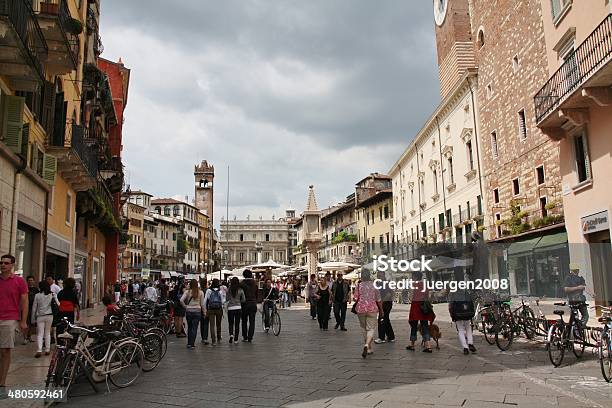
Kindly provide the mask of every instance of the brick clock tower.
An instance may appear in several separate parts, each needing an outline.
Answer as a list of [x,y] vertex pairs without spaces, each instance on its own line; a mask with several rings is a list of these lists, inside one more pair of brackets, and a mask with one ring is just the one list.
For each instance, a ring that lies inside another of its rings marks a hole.
[[474,44],[472,40],[468,0],[433,0],[433,4],[439,72],[440,91],[442,99],[449,93],[452,88],[461,78],[468,68],[476,67],[474,55]]
[[212,226],[213,218],[213,196],[214,166],[208,164],[207,160],[203,160],[200,165],[196,165],[194,170],[195,190],[195,205],[198,209],[206,211]]

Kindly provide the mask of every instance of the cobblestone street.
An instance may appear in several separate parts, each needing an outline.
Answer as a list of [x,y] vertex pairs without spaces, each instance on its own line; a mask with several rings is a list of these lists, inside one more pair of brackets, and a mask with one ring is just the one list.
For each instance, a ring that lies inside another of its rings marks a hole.
[[[612,386],[601,379],[597,359],[588,351],[579,363],[570,352],[561,368],[552,368],[543,345],[527,344],[521,340],[514,344],[510,352],[502,353],[494,346],[489,346],[479,333],[474,340],[479,354],[464,356],[442,305],[436,307],[442,337],[439,350],[430,355],[404,350],[408,340],[407,305],[396,305],[392,316],[398,341],[394,343],[375,345],[375,352],[364,361],[360,356],[362,340],[356,317],[348,313],[348,332],[335,331],[321,332],[302,307],[281,311],[283,326],[279,337],[262,333],[259,323],[253,344],[242,343],[229,345],[225,336],[222,344],[216,347],[199,345],[193,350],[186,350],[184,340],[170,337],[168,353],[157,369],[142,376],[134,386],[96,395],[86,383],[78,389],[79,396],[72,397],[66,407],[150,407],[173,406],[206,407],[288,406],[295,407],[406,407],[437,406],[490,407],[501,406],[538,407],[612,407]],[[227,321],[223,320],[225,334]]]

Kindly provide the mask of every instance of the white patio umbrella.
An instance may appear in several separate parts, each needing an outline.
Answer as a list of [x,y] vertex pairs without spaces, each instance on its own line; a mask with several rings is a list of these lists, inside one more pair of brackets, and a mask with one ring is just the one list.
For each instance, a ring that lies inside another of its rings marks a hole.
[[287,269],[292,268],[288,265],[286,265],[278,263],[271,259],[270,258],[267,262],[253,265],[247,266],[247,268],[252,270],[283,269]]
[[321,270],[326,271],[341,271],[352,270],[360,267],[362,265],[345,262],[335,262],[331,262],[319,263],[318,266]]

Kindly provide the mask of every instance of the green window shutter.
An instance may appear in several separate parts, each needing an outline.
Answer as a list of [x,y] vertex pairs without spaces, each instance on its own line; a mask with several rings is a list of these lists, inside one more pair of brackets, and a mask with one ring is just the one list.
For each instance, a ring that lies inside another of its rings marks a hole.
[[57,169],[57,158],[51,155],[47,154],[43,154],[43,172],[42,176],[45,181],[50,185],[55,185],[55,176]]
[[3,95],[2,114],[2,134],[5,144],[16,154],[21,153],[22,145],[22,135],[23,121],[24,103],[25,99],[22,97]]
[[30,126],[28,123],[24,123],[22,129],[21,149],[20,152],[22,156],[26,161],[27,164],[28,158],[29,140],[30,130]]

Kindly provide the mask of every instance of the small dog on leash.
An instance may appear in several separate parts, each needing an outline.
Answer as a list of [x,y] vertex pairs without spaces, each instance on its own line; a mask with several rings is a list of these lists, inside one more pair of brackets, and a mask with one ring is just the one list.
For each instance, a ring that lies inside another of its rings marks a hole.
[[[441,332],[438,325],[434,323],[430,323],[429,326],[429,331],[431,340],[433,340],[436,344],[436,349],[440,350],[438,341],[441,337]],[[420,322],[419,322],[418,326],[418,330],[421,335],[422,337],[423,335],[423,329]],[[422,342],[422,346],[424,346],[424,339]]]

